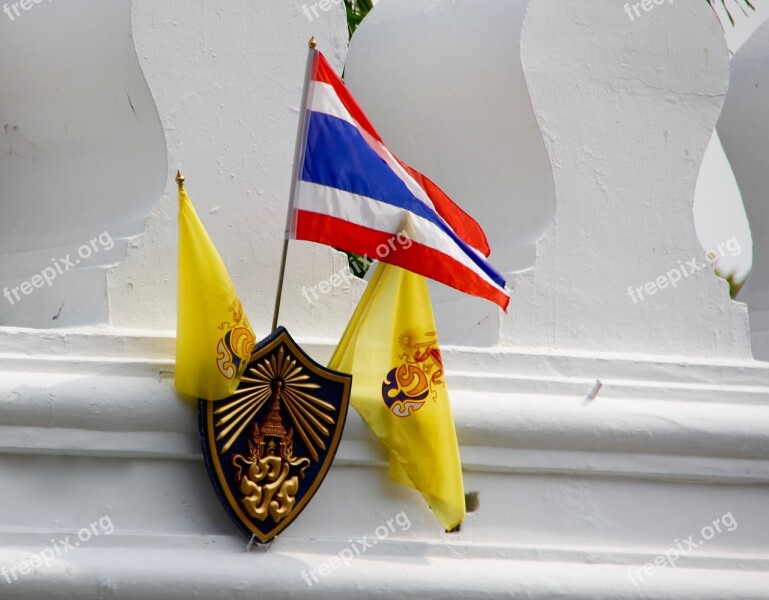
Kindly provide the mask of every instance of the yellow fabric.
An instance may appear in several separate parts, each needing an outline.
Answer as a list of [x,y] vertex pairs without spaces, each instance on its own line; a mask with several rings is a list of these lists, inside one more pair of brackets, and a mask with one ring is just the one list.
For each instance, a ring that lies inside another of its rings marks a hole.
[[[389,452],[390,477],[395,481],[419,490],[443,526],[452,530],[465,518],[465,500],[458,444],[442,367],[429,291],[424,277],[389,264],[379,264],[329,364],[330,369],[351,373],[353,377],[351,402]],[[385,398],[391,400],[390,408]]]
[[179,191],[179,237],[176,360],[175,383],[177,391],[208,400],[218,400],[230,396],[236,389],[255,342],[255,336],[244,313],[233,284],[223,262],[198,217],[184,189]]

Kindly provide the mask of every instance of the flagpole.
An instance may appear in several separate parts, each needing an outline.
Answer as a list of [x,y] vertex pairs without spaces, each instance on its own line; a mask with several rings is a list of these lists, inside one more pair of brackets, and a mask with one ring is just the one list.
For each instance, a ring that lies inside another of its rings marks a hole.
[[307,116],[307,103],[312,65],[317,44],[316,38],[313,36],[308,43],[308,53],[305,76],[305,80],[302,98],[298,125],[289,202],[287,214],[286,224],[275,304],[271,330],[273,331],[277,328],[283,289],[289,239],[291,230],[294,200],[298,179],[300,164],[304,151],[304,139],[306,139]]

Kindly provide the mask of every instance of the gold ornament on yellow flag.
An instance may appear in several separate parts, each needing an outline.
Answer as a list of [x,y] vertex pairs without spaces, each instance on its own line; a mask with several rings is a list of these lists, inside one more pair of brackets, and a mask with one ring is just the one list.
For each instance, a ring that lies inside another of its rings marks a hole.
[[176,179],[179,189],[179,234],[177,324],[175,387],[182,393],[208,400],[218,400],[231,396],[235,391],[255,344],[255,337],[225,266],[198,217],[184,188],[184,179],[179,171]]
[[329,368],[353,374],[351,403],[388,450],[391,480],[416,488],[424,497],[444,528],[452,530],[463,521],[466,513],[460,457],[427,283],[424,277],[390,264],[379,264],[329,364]]

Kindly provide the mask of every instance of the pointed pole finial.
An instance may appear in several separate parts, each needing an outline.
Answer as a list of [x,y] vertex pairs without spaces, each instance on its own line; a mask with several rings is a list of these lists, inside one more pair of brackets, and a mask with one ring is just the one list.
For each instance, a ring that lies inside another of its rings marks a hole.
[[183,175],[180,170],[177,170],[177,174],[175,180],[180,190],[184,188],[185,179]]
[[311,50],[313,50],[315,49],[317,45],[317,41],[315,37],[313,35],[309,41],[308,45]]

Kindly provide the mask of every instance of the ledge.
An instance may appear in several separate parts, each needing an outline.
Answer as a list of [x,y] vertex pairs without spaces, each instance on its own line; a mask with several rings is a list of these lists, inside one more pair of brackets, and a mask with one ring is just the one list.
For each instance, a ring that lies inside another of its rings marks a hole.
[[[11,566],[70,533],[68,528],[105,513],[115,516],[116,531],[14,585],[0,581],[3,598],[66,598],[105,594],[118,598],[187,598],[194,592],[202,597],[229,599],[259,592],[271,598],[311,596],[325,598],[405,596],[410,598],[503,597],[598,599],[651,598],[684,599],[764,598],[769,582],[769,556],[761,498],[769,477],[769,365],[752,361],[694,361],[685,358],[573,353],[516,348],[477,349],[443,348],[468,492],[477,489],[482,509],[469,515],[460,534],[442,534],[416,492],[387,482],[383,450],[353,410],[328,481],[296,524],[266,552],[247,554],[204,480],[194,406],[173,390],[173,334],[101,329],[47,332],[0,329],[0,448],[6,475],[69,483],[63,496],[77,511],[51,506],[28,485],[0,490],[0,499],[13,513],[0,518],[0,566]],[[653,561],[679,536],[694,532],[728,510],[733,512],[741,528],[634,587],[627,571]],[[337,555],[350,537],[368,532],[401,509],[407,511],[415,526],[309,588],[300,575]],[[302,340],[303,348],[323,362],[334,348],[328,340]],[[594,400],[587,397],[597,378],[604,384]]]
[[[769,480],[769,364],[754,361],[694,362],[690,359],[546,352],[519,348],[480,349],[448,347],[444,351],[453,408],[466,471],[581,473],[647,478],[765,483]],[[102,329],[46,332],[0,328],[0,452],[199,460],[199,454],[195,407],[173,389],[173,335]],[[351,411],[337,460],[340,465],[381,464],[382,457],[377,444],[357,414]],[[323,361],[334,348],[327,340],[304,340],[304,348]],[[594,400],[586,398],[598,378],[604,385]]]
[[[45,597],[52,600],[91,596],[97,591],[112,598],[152,598],[166,600],[187,600],[190,588],[196,590],[197,596],[212,599],[231,599],[249,597],[294,598],[306,595],[315,598],[466,598],[481,599],[521,597],[532,599],[569,598],[573,600],[618,600],[634,598],[664,598],[668,600],[721,600],[728,598],[764,600],[769,581],[766,564],[733,565],[714,555],[710,566],[665,568],[634,587],[626,565],[553,562],[539,556],[517,561],[490,556],[480,560],[461,560],[462,548],[456,548],[454,554],[414,552],[414,547],[384,543],[334,570],[314,583],[308,573],[349,545],[342,541],[334,546],[306,543],[304,549],[281,550],[278,542],[266,552],[245,553],[244,548],[225,543],[223,548],[211,540],[207,548],[195,550],[160,550],[144,548],[122,548],[120,553],[90,548],[79,548],[50,567],[10,585],[2,580],[3,597],[8,599]],[[30,555],[20,551],[11,552],[0,550],[0,564],[14,564]],[[301,575],[304,570],[313,584],[309,587]],[[730,568],[711,568],[716,563]]]

